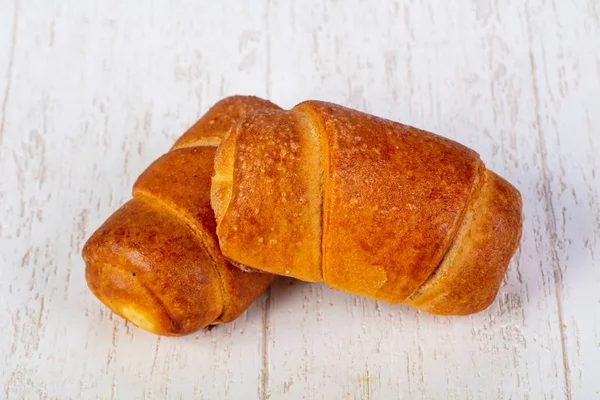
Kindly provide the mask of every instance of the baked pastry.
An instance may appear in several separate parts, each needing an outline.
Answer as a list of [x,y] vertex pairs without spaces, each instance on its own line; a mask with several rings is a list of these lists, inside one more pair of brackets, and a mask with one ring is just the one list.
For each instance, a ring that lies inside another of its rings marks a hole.
[[217,152],[210,200],[218,222],[217,233],[223,254],[238,265],[313,282],[324,282],[332,288],[392,303],[404,303],[435,314],[469,314],[485,309],[495,298],[510,260],[517,249],[521,234],[521,196],[514,187],[484,166],[477,153],[455,142],[428,132],[326,102],[306,101],[288,111],[272,108],[252,112],[239,120],[224,139]]
[[89,239],[83,249],[83,257],[86,263],[86,279],[91,290],[107,307],[136,325],[156,334],[174,336],[188,334],[208,325],[231,321],[241,314],[275,279],[275,275],[253,272],[244,272],[232,266],[220,253],[215,232],[216,223],[210,204],[210,185],[216,148],[223,136],[237,120],[256,109],[278,109],[273,103],[253,97],[236,96],[223,99],[212,108],[176,142],[172,149],[149,166],[140,176],[133,187],[133,198],[116,211]]

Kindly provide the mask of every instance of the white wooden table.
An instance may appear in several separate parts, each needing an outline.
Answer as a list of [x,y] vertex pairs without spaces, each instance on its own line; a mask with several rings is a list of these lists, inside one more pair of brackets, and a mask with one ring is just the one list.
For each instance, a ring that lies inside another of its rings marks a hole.
[[[0,398],[21,398],[388,399],[395,398],[456,399],[600,399],[600,4],[599,0],[465,1],[284,1],[118,1],[0,0]],[[329,100],[436,132],[475,148],[489,167],[516,184],[524,197],[524,230],[522,242],[495,303],[487,311],[469,317],[443,318],[330,290],[326,287],[281,279],[236,322],[184,338],[160,338],[140,330],[107,311],[86,288],[80,250],[87,237],[128,197],[134,179],[216,100],[235,93],[264,96],[287,108],[308,97]]]

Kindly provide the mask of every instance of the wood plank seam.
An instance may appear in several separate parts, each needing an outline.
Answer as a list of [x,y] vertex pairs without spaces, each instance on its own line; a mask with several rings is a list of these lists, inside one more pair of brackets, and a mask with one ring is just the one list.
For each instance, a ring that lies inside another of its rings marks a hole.
[[[557,308],[561,347],[565,398],[571,400],[572,396],[572,387],[569,363],[568,358],[568,352],[566,346],[566,333],[563,328],[564,324],[564,315],[562,298],[564,295],[564,291],[558,255],[556,248],[558,242],[558,238],[556,224],[556,217],[554,213],[554,205],[552,199],[552,186],[548,176],[547,151],[541,125],[542,116],[540,112],[539,95],[539,87],[536,74],[537,70],[534,55],[530,49],[529,55],[529,59],[531,70],[537,136],[538,134],[537,143],[540,155],[541,166],[540,171],[542,179],[542,188],[545,205],[545,210],[548,220],[548,229],[551,242],[551,253],[554,283],[555,285],[555,299]],[[530,48],[532,35],[531,30],[531,20],[527,11],[528,21],[528,29]]]
[[8,65],[6,73],[6,80],[7,82],[1,105],[2,115],[0,122],[0,158],[2,155],[3,143],[3,139],[5,131],[5,125],[8,100],[11,89],[13,68],[15,55],[15,51],[17,39],[18,28],[19,0],[15,0],[12,21],[12,28],[9,52],[8,57]]

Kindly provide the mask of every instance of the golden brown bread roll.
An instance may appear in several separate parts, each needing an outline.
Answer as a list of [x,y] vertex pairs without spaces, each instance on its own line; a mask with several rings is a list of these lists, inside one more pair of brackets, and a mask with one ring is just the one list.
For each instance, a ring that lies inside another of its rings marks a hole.
[[235,263],[269,272],[315,282],[322,281],[336,289],[392,303],[405,303],[435,314],[470,314],[486,308],[494,299],[509,262],[519,243],[521,232],[521,196],[515,188],[485,167],[475,152],[459,144],[431,133],[325,102],[307,101],[287,111],[272,108],[254,112],[239,120],[223,141],[217,152],[210,200],[218,221],[217,232],[223,254]]
[[275,275],[244,272],[230,265],[220,252],[215,231],[216,224],[210,204],[210,181],[213,171],[213,161],[217,146],[223,136],[238,119],[256,109],[278,109],[272,103],[258,98],[237,96],[224,99],[212,108],[178,140],[171,150],[153,163],[140,175],[133,188],[133,198],[115,212],[92,236],[84,246],[83,254],[86,264],[86,278],[91,291],[110,309],[138,326],[156,334],[174,336],[188,334],[208,325],[231,321],[241,314],[275,279]]

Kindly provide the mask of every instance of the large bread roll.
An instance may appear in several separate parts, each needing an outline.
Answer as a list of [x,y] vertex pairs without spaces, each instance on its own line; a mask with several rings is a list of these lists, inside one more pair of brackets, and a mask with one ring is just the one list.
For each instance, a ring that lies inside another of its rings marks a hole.
[[521,196],[514,187],[484,166],[477,153],[457,143],[431,133],[325,102],[307,101],[288,111],[270,108],[254,112],[239,120],[221,144],[216,156],[211,199],[218,223],[217,232],[223,254],[238,265],[314,282],[322,281],[336,289],[392,303],[405,303],[435,314],[470,314],[484,309],[493,301],[521,235]]

